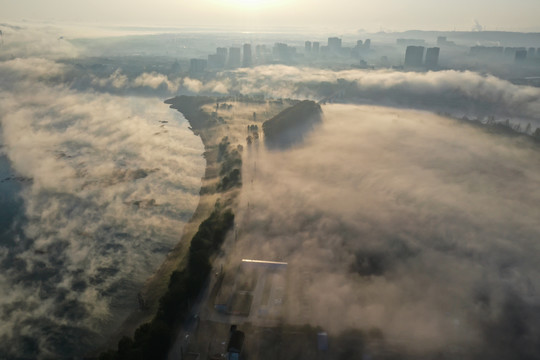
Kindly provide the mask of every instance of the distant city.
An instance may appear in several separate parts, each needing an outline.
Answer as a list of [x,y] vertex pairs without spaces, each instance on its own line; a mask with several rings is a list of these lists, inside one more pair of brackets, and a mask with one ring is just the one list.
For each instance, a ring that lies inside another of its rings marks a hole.
[[[480,45],[470,46],[460,45],[446,36],[438,36],[436,43],[430,45],[426,40],[417,38],[399,38],[395,40],[395,46],[391,47],[386,43],[373,45],[371,39],[360,39],[346,47],[341,37],[328,37],[326,44],[319,41],[306,40],[303,47],[276,41],[273,45],[247,43],[240,46],[218,47],[213,55],[208,53],[207,58],[191,58],[189,72],[193,76],[199,76],[208,72],[275,64],[320,66],[325,67],[334,66],[369,69],[378,69],[391,68],[395,70],[418,71],[434,71],[450,69],[473,70],[499,63],[511,64],[516,69],[537,71],[540,67],[540,48],[520,46],[498,46]],[[538,85],[534,80],[530,85]]]

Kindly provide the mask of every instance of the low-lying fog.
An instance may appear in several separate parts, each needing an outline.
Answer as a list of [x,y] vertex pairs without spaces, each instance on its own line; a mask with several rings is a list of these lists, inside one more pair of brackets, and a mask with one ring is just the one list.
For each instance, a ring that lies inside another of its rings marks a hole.
[[181,114],[171,110],[158,99],[133,99],[95,94],[80,95],[57,89],[35,87],[32,92],[15,96],[8,95],[0,101],[4,113],[1,117],[3,153],[10,161],[15,178],[1,179],[10,182],[22,182],[20,194],[24,204],[22,213],[13,215],[18,220],[10,237],[3,238],[0,247],[0,286],[3,294],[0,298],[0,352],[15,358],[70,356],[80,355],[104,341],[121,323],[130,311],[137,308],[137,295],[143,283],[161,263],[169,250],[179,241],[183,227],[197,206],[200,179],[204,171],[203,147],[200,139],[192,134]]
[[268,151],[254,145],[245,149],[244,184],[241,209],[238,219],[243,235],[238,244],[236,256],[288,262],[293,283],[289,288],[299,291],[290,295],[289,322],[316,324],[334,334],[349,328],[381,329],[386,339],[414,353],[433,354],[452,348],[466,358],[530,358],[540,355],[540,318],[539,242],[540,161],[538,148],[528,142],[492,135],[466,124],[425,112],[369,106],[329,105],[323,107],[324,123],[307,137],[302,145],[287,151]]

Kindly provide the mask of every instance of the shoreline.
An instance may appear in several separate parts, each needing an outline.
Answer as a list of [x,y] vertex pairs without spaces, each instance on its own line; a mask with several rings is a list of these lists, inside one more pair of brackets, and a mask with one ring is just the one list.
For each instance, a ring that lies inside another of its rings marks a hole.
[[159,300],[167,290],[169,279],[173,271],[186,267],[187,254],[191,241],[198,229],[200,224],[212,213],[216,201],[222,194],[209,191],[215,184],[219,175],[217,156],[217,144],[213,144],[212,137],[206,131],[203,112],[197,113],[189,110],[184,113],[180,108],[168,102],[173,99],[165,100],[164,104],[170,104],[169,108],[181,112],[189,123],[189,127],[193,134],[200,137],[204,147],[203,156],[206,162],[204,173],[201,179],[201,186],[199,192],[199,201],[190,219],[184,226],[181,237],[177,243],[170,251],[156,270],[144,283],[141,289],[140,294],[144,300],[146,306],[144,310],[140,308],[133,310],[113,334],[108,341],[95,352],[97,353],[107,349],[116,348],[119,340],[124,336],[132,336],[134,331],[142,324],[149,321],[154,317],[159,305]]
[[[170,251],[154,273],[147,279],[142,287],[140,294],[144,303],[144,308],[134,309],[98,351],[100,352],[117,348],[119,340],[125,336],[131,337],[140,326],[153,320],[159,307],[160,299],[167,293],[171,274],[175,271],[181,271],[187,267],[188,253],[193,238],[200,226],[214,211],[216,202],[220,202],[223,206],[235,208],[242,184],[241,176],[243,144],[248,140],[244,136],[249,135],[245,127],[257,122],[261,127],[264,120],[271,118],[297,102],[293,100],[266,100],[250,98],[243,98],[196,96],[177,96],[164,101],[170,108],[182,113],[188,122],[193,134],[200,137],[204,147],[203,155],[206,161],[205,170],[199,193],[199,202],[190,220],[185,224],[179,241]],[[253,110],[257,110],[260,115],[255,119]]]

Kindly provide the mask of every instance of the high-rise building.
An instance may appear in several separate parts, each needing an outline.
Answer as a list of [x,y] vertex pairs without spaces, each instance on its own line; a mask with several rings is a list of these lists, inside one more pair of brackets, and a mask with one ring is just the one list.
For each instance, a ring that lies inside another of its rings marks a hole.
[[523,49],[520,49],[515,52],[515,61],[525,61],[527,57],[527,51]]
[[366,39],[364,42],[364,48],[365,50],[369,50],[370,49],[371,41],[370,39]]
[[319,54],[320,48],[320,43],[318,42],[313,42],[312,45],[312,53],[316,55]]
[[261,58],[263,54],[263,50],[262,45],[256,45],[256,49],[255,54],[256,58],[259,59]]
[[244,44],[243,47],[243,51],[242,66],[245,67],[251,67],[252,65],[252,56],[251,45],[249,44]]
[[170,69],[170,70],[169,74],[173,75],[177,74],[181,71],[181,67],[179,61],[177,60],[175,60]]
[[216,54],[218,59],[219,65],[220,68],[224,68],[226,64],[228,55],[228,49],[224,47],[218,47],[216,50]]
[[332,37],[328,38],[328,49],[329,51],[334,53],[338,53],[341,51],[342,43],[342,39],[335,37]]
[[207,65],[207,60],[203,59],[190,59],[190,73],[193,74],[199,74],[203,73],[206,69]]
[[442,46],[446,45],[447,41],[447,37],[445,36],[439,36],[437,39],[437,44],[438,46]]
[[[356,46],[350,50],[350,55],[353,57],[357,58],[368,53],[369,49],[370,49],[371,41],[370,39],[366,39],[365,41],[359,40],[357,40]],[[348,49],[346,48],[341,48],[344,49]]]
[[208,56],[208,60],[207,64],[209,69],[219,69],[219,58],[217,54],[209,54]]
[[225,67],[228,53],[227,48],[217,48],[215,54],[212,54],[208,55],[208,68],[213,69],[222,69]]
[[424,47],[422,46],[409,46],[406,48],[405,61],[405,66],[410,67],[421,67],[422,65],[423,56],[424,52]]
[[426,52],[425,64],[428,69],[433,69],[437,68],[439,59],[440,49],[439,47],[431,47],[433,48],[428,48]]
[[232,47],[230,48],[229,49],[229,55],[227,65],[227,67],[232,69],[237,68],[239,68],[241,64],[241,49],[237,47]]
[[519,48],[513,47],[506,47],[504,50],[504,52],[505,56],[510,57],[516,58],[515,57],[515,55],[518,49]]
[[351,56],[355,58],[359,58],[363,53],[364,48],[364,44],[363,40],[357,40],[356,45],[351,51]]
[[534,47],[530,47],[528,50],[527,55],[528,58],[532,58],[535,57],[536,53],[536,49]]
[[312,49],[312,45],[311,41],[305,41],[305,54],[310,54]]
[[227,57],[228,53],[228,49],[224,47],[218,47],[216,50],[216,54],[220,55],[221,56]]
[[275,43],[272,52],[274,59],[285,63],[290,63],[296,53],[296,48],[292,47],[290,47],[286,44],[282,43]]
[[266,46],[267,45],[256,45],[255,57],[255,61],[257,64],[261,64],[266,62],[267,58],[267,56],[269,52]]

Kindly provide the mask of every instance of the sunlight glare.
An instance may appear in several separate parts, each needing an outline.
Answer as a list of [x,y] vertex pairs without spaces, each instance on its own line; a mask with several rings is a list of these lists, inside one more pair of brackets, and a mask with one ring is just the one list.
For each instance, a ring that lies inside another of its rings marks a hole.
[[230,0],[226,2],[235,7],[244,8],[255,9],[271,5],[277,1],[267,0]]

